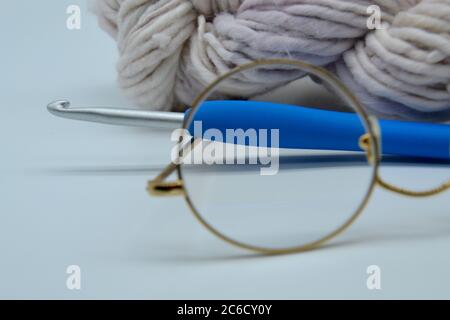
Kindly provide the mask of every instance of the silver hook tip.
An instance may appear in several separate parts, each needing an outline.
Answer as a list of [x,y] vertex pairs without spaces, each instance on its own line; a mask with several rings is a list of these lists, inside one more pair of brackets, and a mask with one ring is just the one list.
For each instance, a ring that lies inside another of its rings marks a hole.
[[47,105],[47,110],[51,113],[56,115],[67,110],[70,106],[70,101],[66,100],[57,100],[53,102],[52,102]]

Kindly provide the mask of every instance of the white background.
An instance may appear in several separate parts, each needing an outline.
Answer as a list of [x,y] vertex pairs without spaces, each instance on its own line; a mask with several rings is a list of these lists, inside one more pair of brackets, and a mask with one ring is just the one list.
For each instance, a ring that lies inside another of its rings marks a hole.
[[[280,256],[259,256],[232,248],[211,235],[192,217],[182,198],[151,199],[145,191],[146,181],[168,162],[170,147],[168,133],[74,122],[55,118],[46,112],[46,103],[59,98],[69,98],[76,105],[103,105],[120,106],[131,105],[121,95],[115,84],[116,49],[112,40],[97,28],[95,18],[90,14],[84,1],[7,1],[2,4],[0,26],[2,42],[0,85],[0,298],[212,298],[370,298],[450,298],[450,193],[427,199],[409,199],[377,189],[366,211],[351,229],[322,249],[308,253]],[[79,4],[82,9],[82,30],[70,31],[65,28],[66,8],[69,4]],[[82,290],[72,292],[66,288],[66,267],[73,264],[81,266]],[[369,291],[366,286],[366,267],[373,264],[380,266],[382,274],[380,291]],[[431,169],[421,176],[408,173],[417,183],[422,179],[442,178],[448,171]]]

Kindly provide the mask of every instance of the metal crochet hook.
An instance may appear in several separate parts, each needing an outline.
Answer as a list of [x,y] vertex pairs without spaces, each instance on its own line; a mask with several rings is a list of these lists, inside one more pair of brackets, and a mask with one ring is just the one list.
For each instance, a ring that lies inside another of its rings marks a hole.
[[72,107],[68,100],[58,100],[51,103],[47,106],[48,111],[54,115],[59,117],[76,120],[115,125],[126,126],[146,127],[156,129],[174,130],[181,127],[184,119],[184,113],[153,111],[148,111],[132,109],[118,109],[102,107]]
[[[265,129],[275,128],[283,133],[280,137],[278,147],[288,149],[309,149],[355,151],[361,151],[361,143],[365,130],[357,114],[308,108],[304,107],[255,101],[249,101],[229,100],[225,101],[206,101],[194,115],[194,124],[187,127],[191,135],[201,137],[204,130],[212,129],[219,130],[225,137],[229,128],[254,129]],[[383,140],[383,154],[392,155],[450,160],[449,148],[450,142],[450,126],[439,124],[408,122],[394,120],[379,120],[379,126]],[[172,130],[181,128],[188,113],[158,112],[127,109],[97,108],[85,108],[69,107],[69,101],[55,101],[48,106],[49,111],[57,116],[79,120],[118,125],[137,126]],[[195,132],[195,122],[201,123],[202,132]]]

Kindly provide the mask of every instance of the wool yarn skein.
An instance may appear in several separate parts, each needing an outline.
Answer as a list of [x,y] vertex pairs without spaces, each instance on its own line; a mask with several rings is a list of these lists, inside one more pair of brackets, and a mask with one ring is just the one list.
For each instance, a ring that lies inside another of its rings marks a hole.
[[[201,90],[218,76],[241,64],[257,59],[282,58],[297,59],[332,70],[360,99],[369,112],[382,117],[439,121],[450,121],[450,0],[192,0],[96,0],[96,12],[100,26],[116,40],[120,56],[117,66],[119,86],[138,104],[156,110],[169,110],[179,104],[188,105]],[[243,97],[248,98],[300,78],[303,74],[267,69],[263,75],[253,72],[229,82],[217,94],[224,98]],[[372,30],[367,27],[368,12],[367,7],[377,5],[381,10],[381,28]]]

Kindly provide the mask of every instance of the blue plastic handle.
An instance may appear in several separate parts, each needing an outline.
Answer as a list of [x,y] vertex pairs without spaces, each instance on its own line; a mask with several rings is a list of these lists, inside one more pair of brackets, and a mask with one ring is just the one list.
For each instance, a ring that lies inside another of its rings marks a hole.
[[[194,132],[194,121],[189,128],[191,135],[203,135],[207,129],[218,129],[225,138],[227,129],[241,129],[245,131],[249,129],[267,129],[269,133],[271,129],[279,129],[279,148],[357,151],[361,151],[359,144],[359,138],[366,132],[357,114],[316,109],[283,104],[252,101],[231,101],[207,101],[199,108],[194,116],[195,121],[201,121],[201,132]],[[413,157],[422,157],[435,159],[450,160],[450,125],[390,120],[380,120],[383,154]],[[269,148],[271,139],[267,140]]]

